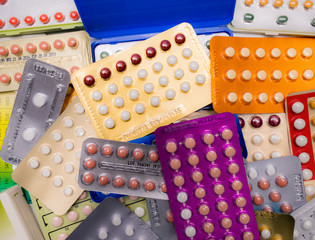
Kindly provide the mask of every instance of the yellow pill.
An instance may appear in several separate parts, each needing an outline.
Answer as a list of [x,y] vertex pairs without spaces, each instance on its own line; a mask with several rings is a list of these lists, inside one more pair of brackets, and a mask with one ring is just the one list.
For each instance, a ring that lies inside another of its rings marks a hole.
[[315,109],[315,100],[312,100],[309,105],[311,105],[309,106],[313,109]]
[[311,125],[315,125],[315,117],[312,117],[311,123],[313,124]]
[[283,4],[283,0],[275,0],[274,3],[274,7],[278,8],[282,6]]
[[298,5],[298,1],[296,0],[291,0],[289,4],[290,7],[293,8],[297,7]]
[[304,2],[304,7],[308,9],[312,8],[313,4],[313,2],[309,0],[308,0]]
[[253,0],[245,0],[245,4],[248,6],[252,5],[253,4]]

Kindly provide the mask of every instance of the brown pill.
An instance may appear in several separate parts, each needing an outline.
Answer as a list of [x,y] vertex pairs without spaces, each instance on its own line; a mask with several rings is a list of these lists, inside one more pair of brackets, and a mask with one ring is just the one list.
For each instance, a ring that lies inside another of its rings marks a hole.
[[206,193],[204,188],[200,187],[198,187],[195,191],[195,195],[197,198],[202,199],[204,197]]
[[139,186],[139,181],[137,179],[133,179],[129,181],[129,187],[132,189],[137,189]]
[[250,219],[249,215],[245,213],[243,213],[239,216],[239,220],[243,225],[244,223],[244,225],[249,223]]
[[90,154],[95,154],[97,151],[97,146],[94,144],[89,144],[87,147],[87,152]]
[[211,168],[210,172],[210,176],[213,178],[218,178],[221,174],[221,170],[219,169],[220,168],[215,167]]
[[239,180],[235,180],[232,184],[232,189],[235,191],[240,191],[242,189],[243,185],[241,181]]
[[116,69],[118,72],[122,72],[126,70],[127,66],[125,62],[123,61],[118,61],[116,64]]
[[206,204],[202,204],[199,208],[199,213],[204,216],[208,214],[210,210],[208,206]]
[[263,209],[263,211],[268,212],[273,212],[273,209],[269,206],[265,206]]
[[101,176],[100,176],[98,180],[99,184],[103,186],[107,185],[109,182],[109,178],[105,175]]
[[158,153],[154,151],[150,151],[149,154],[149,159],[153,162],[157,162],[159,159]]
[[214,136],[212,134],[208,133],[203,136],[203,141],[204,143],[209,145],[213,143],[214,141]]
[[192,177],[195,183],[196,182],[198,183],[201,182],[203,178],[203,174],[199,171],[195,171],[192,175]]
[[253,203],[258,206],[262,204],[263,202],[263,198],[259,195],[255,195],[253,198]]
[[221,201],[217,203],[217,209],[221,212],[226,212],[228,208],[228,205],[226,201]]
[[189,149],[191,149],[195,147],[196,145],[196,141],[192,138],[190,137],[186,139],[184,143],[185,147]]
[[152,58],[155,57],[156,53],[156,52],[155,48],[151,47],[150,47],[146,49],[146,54],[148,58]]
[[173,223],[174,221],[172,213],[169,209],[166,214],[166,218],[169,223]]
[[243,240],[254,240],[254,236],[252,232],[248,231],[244,232],[243,236]]
[[181,166],[181,161],[179,159],[175,158],[174,158],[170,161],[170,165],[173,170],[178,170]]
[[95,166],[95,161],[92,159],[87,159],[85,162],[85,164],[86,168],[91,169],[93,169]]
[[138,54],[133,54],[131,57],[131,61],[133,65],[137,65],[141,63],[141,56]]
[[292,209],[291,205],[288,203],[282,203],[280,207],[281,211],[284,213],[291,213]]
[[238,164],[234,163],[231,163],[228,168],[228,170],[231,174],[235,174],[239,172],[239,168]]
[[213,232],[214,230],[214,225],[212,223],[208,222],[207,222],[203,224],[203,229],[205,232],[209,234]]
[[214,192],[218,195],[222,195],[225,191],[225,189],[223,185],[221,184],[216,184],[214,188]]
[[221,138],[225,140],[230,140],[233,136],[233,132],[231,130],[227,129],[225,129],[225,130],[221,132]]
[[101,77],[106,80],[110,78],[111,74],[111,73],[110,69],[106,68],[102,68],[104,69],[101,69],[100,74]]
[[279,202],[281,200],[281,196],[278,192],[274,192],[274,191],[270,193],[269,196],[270,200],[274,202]]
[[216,152],[215,152],[211,150],[209,150],[206,155],[206,159],[210,161],[215,161],[217,159],[217,155]]
[[183,44],[185,41],[185,35],[184,35],[180,33],[176,35],[175,38],[175,42],[178,44]]
[[124,179],[120,177],[116,177],[114,181],[114,186],[119,188],[123,186],[125,184],[125,180]]
[[162,192],[166,193],[167,191],[166,184],[164,183],[162,183],[160,187],[162,191]]
[[113,151],[111,147],[109,146],[104,146],[102,150],[104,155],[106,156],[110,156],[111,155]]
[[262,179],[258,181],[258,184],[259,188],[263,189],[261,190],[267,190],[270,186],[270,182],[269,184],[268,180],[264,179]]
[[185,179],[183,178],[184,177],[179,175],[174,178],[174,184],[179,187],[180,187],[185,183]]
[[119,147],[117,151],[117,154],[119,158],[123,158],[127,157],[128,153],[128,150],[124,147]]
[[222,227],[227,229],[231,227],[232,226],[232,222],[230,218],[226,217],[222,219],[221,223]]
[[143,159],[144,155],[143,151],[140,149],[135,149],[133,152],[133,156],[136,160],[140,160]]
[[233,157],[235,155],[236,151],[234,147],[230,146],[226,148],[224,152],[225,156],[229,157]]
[[190,165],[195,166],[199,163],[199,157],[197,155],[193,154],[189,156],[188,161]]
[[238,197],[235,201],[235,203],[238,207],[243,208],[246,204],[246,199],[243,197]]
[[88,173],[89,174],[85,174],[83,178],[83,179],[85,183],[90,184],[94,181],[94,176],[93,175]]
[[175,142],[169,142],[168,144],[167,142],[166,148],[167,152],[172,153],[176,152],[177,148],[177,146]]
[[145,183],[145,189],[148,191],[153,191],[155,188],[155,184],[151,181],[149,181]]
[[283,187],[287,186],[288,182],[286,178],[287,177],[282,176],[278,176],[276,179],[276,184],[281,187]]

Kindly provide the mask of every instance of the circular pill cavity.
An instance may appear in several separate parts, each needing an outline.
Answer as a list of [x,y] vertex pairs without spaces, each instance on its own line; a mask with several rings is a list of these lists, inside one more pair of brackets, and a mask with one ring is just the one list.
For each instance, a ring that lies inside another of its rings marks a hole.
[[115,187],[120,188],[124,186],[125,184],[125,180],[121,177],[116,177],[113,183]]
[[236,198],[235,203],[238,207],[242,208],[246,206],[246,199],[245,198],[240,196],[241,197],[238,197]]
[[307,47],[303,49],[302,52],[302,57],[306,58],[310,58],[312,56],[313,52],[312,48],[308,47]]
[[189,68],[192,72],[196,72],[198,70],[199,66],[199,64],[195,61],[193,61],[189,63]]
[[222,212],[226,212],[228,208],[229,207],[227,202],[225,201],[219,201],[216,206],[219,211]]
[[204,226],[202,227],[204,231],[205,232],[209,234],[213,232],[214,230],[214,225],[210,222],[206,222],[202,225]]
[[252,136],[251,141],[254,145],[258,146],[262,144],[263,140],[262,136],[258,134],[254,134],[256,135]]
[[142,104],[137,104],[135,107],[135,109],[136,113],[141,114],[143,114],[145,110],[145,106]]
[[298,6],[298,1],[296,0],[291,0],[289,3],[289,7],[293,9]]
[[57,216],[56,216],[52,218],[52,222],[51,222],[53,226],[58,227],[60,227],[63,223],[63,219],[61,217]]
[[274,72],[273,70],[272,77],[274,80],[280,80],[282,77],[283,76],[281,71],[279,70],[275,70]]
[[145,93],[148,93],[149,94],[153,92],[154,88],[153,84],[151,83],[147,83],[144,85],[144,89]]
[[41,175],[46,178],[50,177],[51,173],[50,169],[46,168],[43,168],[41,171]]
[[68,42],[67,43],[69,47],[73,48],[77,46],[78,44],[77,40],[74,38],[69,38]]
[[270,135],[269,139],[270,143],[274,145],[278,145],[281,141],[281,136],[277,134],[273,134],[271,135]]
[[163,40],[162,42],[161,40],[160,46],[163,51],[168,51],[171,47],[171,43],[167,40]]
[[34,44],[30,43],[29,42],[26,46],[27,53],[28,52],[32,54],[36,52],[37,48]]
[[183,48],[182,55],[186,58],[190,58],[192,55],[192,50],[189,48],[185,48],[184,50]]
[[267,75],[266,71],[262,70],[261,70],[257,72],[257,76],[258,80],[262,81],[266,80],[267,76]]
[[29,166],[34,169],[37,169],[39,166],[39,161],[38,161],[34,159],[29,162]]
[[210,133],[205,133],[202,138],[203,142],[208,145],[211,145],[214,141],[214,135]]
[[153,69],[155,72],[159,72],[162,71],[163,67],[163,65],[159,62],[157,62],[153,64]]
[[175,38],[175,42],[178,44],[183,44],[185,41],[185,35],[181,33],[180,33],[176,35]]
[[129,187],[132,189],[137,189],[139,186],[139,181],[136,179],[131,179],[129,182]]
[[253,95],[251,93],[247,92],[243,94],[243,99],[245,102],[246,103],[250,104],[248,103],[252,102],[253,98]]
[[291,108],[294,113],[298,114],[302,112],[303,112],[304,108],[304,104],[301,102],[295,102],[292,106]]
[[254,179],[257,178],[258,174],[257,170],[252,168],[250,168],[248,172],[248,176],[250,179]]
[[308,180],[312,179],[313,175],[312,171],[308,169],[304,169],[302,172],[304,181],[308,181]]
[[206,193],[205,189],[201,187],[198,187],[195,191],[194,193],[197,198],[200,199],[204,198]]
[[281,152],[277,151],[273,151],[270,155],[271,158],[277,158],[282,157],[282,156]]
[[124,106],[124,99],[120,97],[118,97],[114,99],[114,103],[116,107],[120,108]]
[[260,151],[256,151],[258,152],[254,152],[253,157],[254,160],[257,161],[263,160],[265,158],[263,153]]
[[308,69],[309,70],[305,70],[303,73],[303,78],[307,80],[310,80],[314,78],[314,72],[312,70]]
[[131,77],[127,76],[123,78],[123,82],[125,86],[130,87],[132,85],[133,81]]
[[68,220],[72,222],[76,221],[77,220],[79,215],[78,214],[76,211],[70,211],[67,215]]
[[231,228],[232,224],[232,220],[230,218],[226,217],[224,217],[221,222],[221,226],[226,229],[227,229]]
[[240,126],[242,129],[245,125],[245,122],[243,118],[239,117],[238,117]]
[[290,204],[288,203],[283,203],[280,205],[280,209],[283,213],[287,213],[287,214],[291,212],[292,210],[292,208]]
[[237,180],[233,181],[233,182],[231,186],[234,191],[240,191],[242,189],[243,185],[241,181],[240,180]]
[[[150,100],[150,104],[154,107],[155,107],[159,106],[160,102],[160,101],[159,97],[155,96],[153,96]],[[172,95],[172,92],[168,93],[171,95]]]
[[253,198],[252,200],[254,204],[258,206],[262,205],[263,201],[263,198],[258,194],[256,194]]
[[177,59],[176,56],[172,55],[170,56],[169,56],[167,60],[169,65],[173,66],[174,65],[177,63]]
[[217,155],[215,151],[211,150],[209,150],[206,154],[206,158],[207,160],[212,162],[216,160],[217,159]]
[[258,100],[262,103],[266,103],[268,100],[268,95],[265,93],[260,93],[258,97]]
[[173,141],[171,141],[167,143],[165,147],[166,147],[166,151],[170,153],[172,153],[176,152],[177,148],[177,144]]
[[45,145],[44,144],[41,148],[41,150],[42,154],[46,155],[50,154],[51,150],[49,146]]
[[75,131],[77,136],[84,136],[85,132],[85,130],[83,128],[79,127],[77,127]]
[[52,135],[53,139],[56,141],[60,141],[62,138],[62,136],[60,132],[54,132]]
[[109,178],[105,175],[103,175],[98,178],[98,182],[101,186],[105,186],[106,185],[110,182]]
[[187,93],[190,89],[191,87],[189,83],[187,82],[183,82],[180,87],[182,92]]
[[121,114],[121,119],[126,122],[127,121],[129,121],[131,117],[131,115],[129,111],[123,111]]
[[118,88],[116,84],[113,83],[109,85],[108,88],[108,92],[111,94],[116,94],[118,90]]
[[246,58],[248,58],[250,55],[250,50],[247,48],[245,47],[241,49],[240,52],[241,57]]
[[276,115],[271,115],[268,120],[268,122],[270,126],[275,127],[279,125],[281,121],[280,117]]
[[300,156],[298,156],[301,162],[301,163],[305,164],[306,163],[310,160],[310,157],[308,153],[304,152],[303,152],[298,155]]
[[252,77],[252,73],[248,70],[244,70],[242,73],[242,79],[246,81],[249,81]]
[[150,47],[146,49],[146,55],[148,58],[152,58],[156,56],[156,52],[155,48],[151,47]]
[[298,77],[298,72],[295,70],[291,70],[290,72],[289,70],[288,77],[290,80],[296,80]]
[[58,50],[62,50],[64,47],[64,42],[58,39],[54,41],[54,48]]
[[88,173],[86,173],[85,175],[84,173],[83,179],[84,183],[89,184],[91,184],[94,180],[94,176],[92,174]]
[[196,80],[197,84],[201,85],[205,83],[206,79],[204,75],[200,74],[198,76],[197,74]]
[[213,189],[216,194],[218,195],[222,195],[225,191],[224,185],[220,184],[216,184],[214,187],[214,189]]
[[263,190],[267,190],[270,186],[270,184],[268,180],[266,179],[260,179],[258,182],[258,187]]
[[245,4],[248,6],[252,5],[253,4],[253,0],[245,0]]
[[228,147],[224,150],[224,154],[225,156],[230,158],[234,156],[236,153],[236,151],[234,147],[230,146]]
[[53,156],[53,160],[56,164],[60,164],[61,163],[63,159],[62,156],[61,156],[58,154],[57,154]]
[[138,54],[133,54],[131,57],[131,61],[133,65],[138,65],[141,63],[141,59],[142,60],[140,55]]
[[232,103],[235,103],[237,101],[238,97],[238,95],[234,92],[230,92],[227,97],[227,100]]
[[140,218],[144,216],[145,214],[145,209],[141,207],[137,207],[134,211],[135,214]]
[[303,135],[301,135],[297,137],[296,136],[295,143],[298,147],[303,147],[307,145],[308,141],[308,139]]
[[192,238],[196,235],[196,230],[193,226],[189,226],[185,229],[185,233],[187,237]]
[[278,48],[273,48],[271,51],[271,57],[275,58],[279,58],[281,55],[281,50]]
[[221,173],[221,170],[217,167],[212,167],[210,170],[210,175],[211,177],[216,179],[216,178],[220,177]]
[[33,128],[28,128],[24,130],[23,133],[23,139],[28,142],[30,142],[34,140],[36,136],[36,130]]
[[184,71],[181,69],[176,69],[174,73],[175,77],[175,78],[179,80],[183,78],[184,74]]
[[85,167],[89,169],[91,169],[95,168],[96,164],[94,160],[89,158],[90,159],[86,159],[85,162]]
[[179,159],[175,158],[171,159],[170,163],[170,167],[174,170],[178,170],[181,166],[181,161]]
[[269,194],[269,199],[274,202],[279,202],[281,200],[281,196],[280,193],[273,191]]
[[189,220],[191,218],[192,214],[191,210],[186,208],[187,209],[183,209],[181,212],[181,217],[185,220]]
[[[146,191],[153,191],[155,188],[155,183],[151,181],[147,181],[144,186]],[[176,181],[175,179],[174,182]]]
[[105,105],[100,105],[98,108],[98,112],[103,115],[106,115],[108,112],[108,107]]
[[245,240],[254,240],[254,236],[252,232],[251,231],[247,231],[243,233],[242,239]]
[[265,57],[265,50],[262,48],[258,48],[255,53],[256,57],[261,59]]
[[139,79],[145,79],[147,76],[147,71],[143,69],[142,69],[138,71],[137,75]]
[[92,97],[94,101],[100,101],[102,98],[102,93],[99,91],[95,91],[92,93]]
[[91,215],[90,214],[93,210],[91,206],[87,205],[85,205],[84,207],[83,205],[82,212],[85,216]]
[[130,237],[134,235],[134,230],[131,226],[127,226],[127,228],[125,230],[125,234]]
[[112,223],[114,226],[118,226],[121,225],[122,221],[121,217],[118,215],[114,215],[112,218]]
[[65,21],[64,20],[65,18],[61,12],[57,12],[54,16],[55,19],[59,22]]
[[184,144],[186,148],[191,149],[195,147],[196,145],[196,141],[193,139],[195,138],[189,137],[185,139]]
[[20,55],[22,53],[22,49],[19,45],[13,44],[15,45],[12,45],[10,49],[13,54],[16,55]]
[[231,58],[235,55],[235,51],[234,48],[230,47],[229,47],[227,48],[226,48],[224,53],[226,57]]
[[198,183],[202,181],[203,177],[203,176],[202,172],[198,171],[195,171],[192,175],[192,180],[193,178],[194,182]]
[[106,230],[105,229],[101,229],[98,234],[98,238],[101,240],[103,240],[107,239],[108,235]]
[[276,169],[271,165],[270,165],[266,167],[266,171],[267,175],[272,176],[276,173]]
[[175,183],[173,184],[177,186],[178,187],[182,187],[180,186],[184,185],[185,181],[184,177],[180,175],[179,175],[175,177],[173,181]]
[[221,135],[220,133],[222,139],[227,141],[231,139],[233,136],[233,132],[229,129],[224,129],[221,133]]
[[308,231],[312,229],[313,228],[313,224],[312,221],[308,220],[304,221],[303,222],[301,225],[301,226],[303,229]]
[[179,192],[177,195],[177,201],[181,203],[185,203],[188,199],[188,197],[187,193],[183,192]]
[[161,76],[159,79],[159,84],[163,87],[167,86],[169,81],[167,76]]
[[283,102],[284,98],[284,95],[280,92],[278,92],[274,94],[274,99],[276,103],[280,103]]
[[311,197],[315,195],[315,187],[314,187],[311,185],[306,185],[305,188],[305,192],[308,197]]
[[166,184],[164,183],[162,183],[160,187],[160,188],[163,193],[167,193],[167,191]]
[[226,73],[226,75],[227,79],[233,81],[231,80],[235,80],[236,76],[237,76],[235,71],[233,69],[229,69]]
[[42,14],[42,16],[41,14],[39,18],[40,20],[43,24],[47,24],[48,23],[50,19],[46,14]]
[[244,213],[242,213],[241,215],[240,213],[239,219],[240,223],[244,224],[244,225],[248,224],[250,220],[250,216],[248,214]]
[[195,166],[199,163],[199,157],[197,155],[193,154],[192,154],[188,157],[188,161],[190,165]]
[[199,208],[199,213],[204,216],[208,215],[210,211],[209,207],[205,204],[202,204]]
[[291,58],[295,58],[297,54],[297,52],[295,48],[289,48],[286,53],[287,57]]
[[86,75],[88,76],[85,76],[84,81],[84,83],[86,86],[90,86],[94,85],[95,81],[94,77],[90,75]]

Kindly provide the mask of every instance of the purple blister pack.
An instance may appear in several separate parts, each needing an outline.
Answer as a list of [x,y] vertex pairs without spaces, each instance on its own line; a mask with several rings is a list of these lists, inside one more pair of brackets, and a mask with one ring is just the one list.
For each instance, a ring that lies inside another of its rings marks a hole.
[[256,240],[260,239],[247,181],[245,168],[243,163],[242,152],[239,142],[237,128],[234,116],[229,112],[158,128],[155,132],[155,137],[165,181],[169,197],[169,202],[173,216],[178,239],[185,240],[201,239],[208,240],[228,240],[232,239],[239,240]]

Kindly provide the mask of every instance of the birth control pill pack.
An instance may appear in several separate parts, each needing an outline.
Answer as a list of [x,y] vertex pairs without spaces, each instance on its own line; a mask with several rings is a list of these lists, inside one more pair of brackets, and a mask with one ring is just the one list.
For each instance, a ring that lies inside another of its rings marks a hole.
[[247,174],[249,186],[251,193],[253,205],[256,211],[263,211],[285,213],[289,214],[306,203],[302,172],[299,159],[295,156],[287,156],[285,157],[277,158],[247,163]]
[[54,239],[63,240],[67,238],[71,233],[98,205],[98,204],[92,201],[90,197],[88,192],[84,191],[81,195],[69,210],[65,214],[60,216],[55,214],[49,209],[39,200],[32,196],[31,197],[32,201],[32,205],[44,236],[48,240],[56,240]]
[[126,196],[118,199],[122,203],[129,209],[138,217],[144,222],[148,225],[150,226],[150,222],[148,210],[146,200],[146,198],[139,197],[135,196]]
[[170,210],[170,206],[168,200],[162,200],[156,199],[146,198],[146,201],[149,214],[150,218],[151,227],[154,232],[163,239],[172,240],[176,240],[178,239],[176,233],[174,225],[174,221],[172,213]]
[[211,51],[212,98],[214,110],[218,112],[247,113],[277,113],[284,112],[284,100],[287,95],[293,92],[313,89],[315,80],[314,77],[314,71],[315,58],[313,55],[315,40],[311,38],[259,38],[225,37],[213,37],[210,43]]
[[57,31],[76,28],[82,28],[83,26],[75,5],[74,1],[70,0],[56,0],[52,1],[46,0],[0,0],[0,37],[14,35],[36,33],[40,32]]
[[158,153],[156,147],[148,145],[132,143],[128,143],[108,140],[93,138],[89,138],[84,141],[82,146],[81,159],[79,174],[79,183],[80,187],[86,190],[99,191],[143,197],[148,197],[160,199],[168,199]]
[[80,162],[81,147],[84,139],[90,137],[95,137],[96,134],[85,111],[78,98],[76,96],[67,108],[28,154],[15,170],[12,175],[13,180],[27,190],[56,214],[61,215],[65,214],[74,203],[83,191],[78,184],[78,173]]
[[35,59],[31,59],[26,62],[22,77],[20,86],[18,90],[11,116],[10,120],[0,154],[1,157],[5,162],[16,165],[24,158],[59,116],[67,90],[70,80],[70,74],[65,70],[50,64],[45,63]]
[[80,224],[72,233],[67,239],[69,240],[86,239],[113,239],[136,240],[145,240],[149,239],[156,240],[161,240],[152,230],[152,229],[143,222],[117,199],[111,198],[107,198],[87,217],[85,221]]
[[310,0],[303,1],[293,0],[236,0],[235,12],[234,13],[234,18],[230,26],[233,31],[252,32],[257,32],[264,33],[267,35],[276,35],[280,34],[289,35],[306,35],[315,36],[315,22],[314,13],[315,15],[314,1]]
[[274,114],[239,114],[238,116],[244,137],[248,153],[248,157],[246,160],[249,162],[255,161],[259,161],[265,159],[281,157],[290,155],[289,141],[288,140],[287,125],[285,113],[276,113]]
[[261,239],[263,240],[268,239],[280,239],[293,240],[293,234],[295,221],[293,217],[291,215],[280,213],[269,212],[259,211],[255,211],[256,220],[258,225],[259,230]]
[[183,23],[144,41],[126,50],[113,55],[75,72],[72,76],[72,82],[80,99],[88,113],[99,137],[114,140],[127,141],[144,136],[152,132],[159,126],[171,123],[211,102],[210,79],[210,69],[209,60],[191,25]]
[[291,215],[295,220],[295,224],[293,238],[295,240],[311,240],[315,239],[315,199],[313,199],[298,209],[291,213]]
[[28,59],[36,59],[64,68],[70,72],[73,72],[80,68],[87,66],[92,62],[91,57],[90,42],[88,34],[84,31],[79,31],[77,32],[65,33],[46,35],[48,36],[35,36],[28,38],[17,38],[12,40],[0,41],[0,63],[1,67],[0,72],[0,92],[18,90],[20,83],[23,70],[25,63]]
[[223,113],[207,117],[174,124],[158,128],[155,133],[157,147],[160,157],[171,209],[173,216],[178,239],[214,239],[223,237],[248,240],[253,239],[259,239],[259,235],[246,177],[245,169],[234,115],[230,113]]

